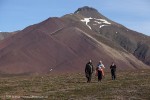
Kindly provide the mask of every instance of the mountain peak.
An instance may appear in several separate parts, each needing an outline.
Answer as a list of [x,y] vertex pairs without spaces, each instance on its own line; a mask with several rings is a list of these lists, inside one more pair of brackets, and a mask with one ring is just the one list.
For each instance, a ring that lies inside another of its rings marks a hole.
[[92,7],[85,6],[80,8],[79,8],[73,13],[75,14],[79,14],[85,17],[86,18],[90,18],[90,17],[94,18],[103,19],[107,19],[108,21],[108,18],[107,18],[100,13],[99,13],[97,9],[96,11],[96,9]]
[[86,6],[79,8],[73,13],[77,13],[81,11],[92,11],[99,12],[94,8]]

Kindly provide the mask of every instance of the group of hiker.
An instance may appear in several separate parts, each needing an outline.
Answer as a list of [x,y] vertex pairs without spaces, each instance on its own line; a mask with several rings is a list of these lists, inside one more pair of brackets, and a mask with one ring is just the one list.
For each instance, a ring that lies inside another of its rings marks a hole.
[[[104,71],[105,67],[103,63],[101,62],[103,61],[99,61],[98,65],[97,65],[95,70],[94,71],[94,67],[92,63],[92,60],[91,60],[86,64],[85,69],[85,73],[87,80],[88,83],[91,82],[92,75],[95,71],[95,74],[98,78],[98,82],[102,82],[101,81],[104,76]],[[110,64],[111,74],[112,80],[115,80],[116,78],[116,66],[114,62],[112,62],[111,66]]]

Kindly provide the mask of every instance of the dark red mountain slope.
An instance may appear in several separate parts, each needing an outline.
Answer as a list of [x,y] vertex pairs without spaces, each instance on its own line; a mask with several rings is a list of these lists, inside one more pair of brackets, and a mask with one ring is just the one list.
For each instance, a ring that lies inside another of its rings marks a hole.
[[[104,31],[104,33],[100,33],[96,30],[97,28],[89,25],[82,21],[85,17],[78,12],[77,14],[66,15],[60,18],[50,18],[40,23],[30,26],[19,32],[7,38],[0,42],[0,73],[5,74],[22,74],[26,73],[30,74],[34,73],[65,72],[84,72],[84,68],[86,63],[91,59],[94,65],[96,66],[100,59],[103,61],[106,67],[106,70],[108,70],[111,63],[113,60],[117,65],[119,70],[143,69],[150,68],[148,66],[134,56],[133,55],[132,49],[137,48],[131,45],[137,44],[135,39],[130,38],[126,42],[126,34],[124,38],[123,31],[119,33],[119,30],[123,30],[116,27],[116,23],[112,24],[115,25],[107,28],[112,29],[112,33],[106,32],[105,27],[101,28],[100,32]],[[113,34],[113,30],[118,30],[118,33],[123,36],[119,37],[114,41],[115,36],[111,34]],[[128,44],[128,49],[119,43],[118,41],[123,41]],[[99,21],[96,19],[92,19],[89,21]],[[108,22],[101,20],[103,23],[108,24]],[[114,38],[109,38],[110,35],[114,36]],[[108,33],[109,35],[106,35]]]

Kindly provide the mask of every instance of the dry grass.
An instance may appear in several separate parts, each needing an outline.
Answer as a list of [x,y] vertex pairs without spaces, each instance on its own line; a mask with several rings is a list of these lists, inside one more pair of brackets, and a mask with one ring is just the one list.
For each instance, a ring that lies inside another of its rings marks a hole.
[[[117,75],[117,80],[113,81],[110,77],[110,73],[106,73],[106,75],[102,82],[98,83],[96,78],[93,74],[92,82],[90,83],[86,83],[86,80],[84,74],[79,73],[73,74],[53,75],[50,74],[41,76],[42,75],[22,76],[1,77],[0,82],[0,99],[2,100],[7,97],[7,100],[12,100],[13,97],[16,100],[16,98],[20,98],[19,100],[69,100],[99,100],[150,100],[150,70],[144,70],[142,71],[138,71],[118,72]],[[21,98],[16,96],[22,96],[22,99]],[[38,96],[36,97],[30,97],[32,96]]]

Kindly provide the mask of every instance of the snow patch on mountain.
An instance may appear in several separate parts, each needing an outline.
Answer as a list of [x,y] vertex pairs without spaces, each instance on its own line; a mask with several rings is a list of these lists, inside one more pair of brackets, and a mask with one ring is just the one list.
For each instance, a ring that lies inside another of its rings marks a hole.
[[50,69],[50,73],[52,70],[54,69]]
[[111,23],[104,19],[98,19],[94,18],[94,19],[99,21],[104,24],[109,24],[110,26]]
[[[87,23],[91,23],[90,22],[95,23],[92,25],[100,25],[99,28],[103,28],[102,27],[111,25],[111,23],[104,19],[100,19],[94,18],[88,17],[90,18],[85,18],[81,20],[82,22],[86,23],[87,26],[92,30],[91,26]],[[94,20],[94,21],[93,22],[93,20]]]
[[101,28],[105,26],[109,26],[107,25],[100,25],[99,29],[100,28]]
[[82,20],[81,21],[86,23],[86,24],[91,30],[91,27],[87,24],[91,21],[89,20],[94,18],[89,17],[91,18],[85,18]]
[[98,24],[94,24],[92,25],[96,25]]
[[93,21],[96,22],[98,24],[102,24],[102,22],[97,21]]

